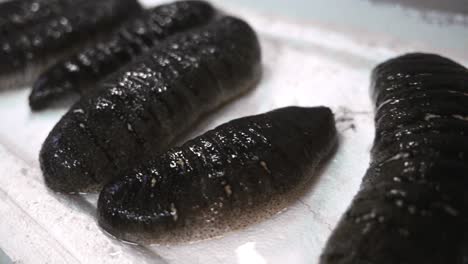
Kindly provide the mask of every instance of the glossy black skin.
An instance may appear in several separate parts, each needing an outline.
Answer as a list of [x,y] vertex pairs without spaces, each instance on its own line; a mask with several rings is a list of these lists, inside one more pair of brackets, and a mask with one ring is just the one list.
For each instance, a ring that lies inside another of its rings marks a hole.
[[128,65],[101,83],[101,87],[82,97],[60,121],[46,139],[40,154],[40,160],[46,183],[54,190],[64,192],[81,192],[97,190],[114,175],[166,149],[175,138],[192,126],[200,117],[252,88],[261,76],[261,52],[255,32],[244,21],[231,17],[225,17],[199,29],[171,37],[167,41],[136,61]]
[[468,139],[467,135],[468,121],[461,118],[467,116],[468,106],[468,69],[448,59],[436,55],[416,53],[402,56],[388,61],[378,66],[373,73],[373,97],[376,104],[376,136],[373,147],[371,165],[363,181],[359,192],[333,233],[321,258],[321,264],[404,264],[423,263],[428,264],[467,263],[468,259],[467,229],[468,181]]
[[[30,84],[46,68],[64,56],[100,37],[104,37],[111,30],[118,26],[129,17],[141,13],[141,7],[137,0],[78,0],[67,6],[57,7],[55,1],[51,1],[48,5],[49,9],[57,8],[54,12],[44,18],[31,19],[31,21],[23,23],[22,28],[12,28],[11,23],[5,22],[4,28],[6,36],[0,39],[0,89],[7,89]],[[9,11],[0,10],[0,13]],[[64,2],[59,5],[64,5],[67,1]]]
[[310,108],[288,107],[275,110],[264,114],[236,119],[220,126],[178,147],[173,148],[160,156],[146,162],[137,168],[105,186],[100,195],[98,205],[99,224],[107,231],[119,239],[140,243],[146,243],[176,229],[191,228],[197,225],[197,221],[209,220],[212,226],[235,221],[253,207],[257,211],[269,210],[268,205],[273,199],[283,200],[288,193],[299,188],[312,179],[316,170],[324,159],[329,156],[337,142],[337,137],[333,115],[329,108],[322,107]]
[[34,85],[29,99],[31,108],[35,110],[42,110],[58,99],[74,93],[84,94],[87,90],[96,88],[96,83],[136,58],[143,53],[147,52],[166,38],[177,33],[198,27],[211,21],[215,16],[216,12],[210,4],[200,1],[181,1],[159,6],[146,11],[141,15],[132,18],[111,35],[110,39],[79,51],[75,54],[58,62],[39,76]]
[[74,4],[79,4],[80,0],[11,0],[0,3],[0,36],[4,38],[16,31],[21,30],[29,26],[39,23],[41,23],[58,15],[68,9]]

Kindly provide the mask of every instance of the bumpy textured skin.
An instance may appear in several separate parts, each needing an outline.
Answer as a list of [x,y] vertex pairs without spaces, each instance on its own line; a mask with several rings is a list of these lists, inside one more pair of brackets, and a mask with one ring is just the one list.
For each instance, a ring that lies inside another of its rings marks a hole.
[[67,2],[52,1],[47,5],[49,9],[57,9],[45,18],[31,19],[23,28],[15,30],[6,29],[6,36],[0,39],[0,89],[6,89],[29,84],[45,69],[63,56],[70,53],[77,48],[97,39],[98,35],[102,37],[107,32],[117,27],[130,16],[141,12],[141,7],[136,0],[79,0],[74,2],[69,6],[62,6],[58,9],[57,5],[63,5]]
[[73,3],[79,4],[80,0],[11,0],[0,3],[0,36],[4,38],[18,30],[21,30],[28,26],[43,22],[58,15],[71,7]]
[[144,56],[128,65],[101,83],[101,87],[83,97],[60,121],[51,132],[44,144],[40,154],[41,165],[46,182],[53,190],[66,192],[88,191],[99,188],[113,175],[129,166],[134,166],[145,158],[165,150],[170,142],[195,123],[200,117],[253,87],[261,76],[261,52],[255,32],[244,21],[230,17],[225,17],[197,30],[174,36]]
[[98,204],[99,222],[102,227],[117,238],[138,243],[145,243],[175,229],[190,228],[197,225],[199,221],[208,221],[209,225],[219,225],[220,221],[235,221],[243,215],[245,211],[253,207],[257,210],[266,210],[268,203],[278,196],[285,195],[303,185],[313,178],[314,172],[325,157],[329,157],[336,143],[337,138],[333,115],[330,109],[323,107],[309,108],[287,107],[259,115],[241,118],[222,125],[178,147],[173,148],[164,154],[143,164],[130,173],[106,185],[100,195]]
[[146,11],[141,15],[134,17],[122,25],[116,32],[112,33],[110,39],[91,47],[86,48],[71,56],[62,60],[40,75],[34,85],[29,99],[31,108],[35,110],[43,109],[59,98],[74,93],[83,94],[86,90],[96,88],[96,82],[103,79],[143,53],[148,51],[164,39],[176,33],[194,28],[210,22],[215,17],[215,11],[210,4],[200,1],[181,1],[162,5]]
[[321,264],[420,264],[468,263],[467,218],[468,193],[466,189],[468,182],[468,169],[467,160],[468,154],[468,69],[448,59],[436,55],[416,53],[402,56],[388,61],[378,66],[373,73],[373,96],[376,103],[376,136],[372,152],[372,162],[359,191],[351,206],[341,220],[331,237],[321,259]]

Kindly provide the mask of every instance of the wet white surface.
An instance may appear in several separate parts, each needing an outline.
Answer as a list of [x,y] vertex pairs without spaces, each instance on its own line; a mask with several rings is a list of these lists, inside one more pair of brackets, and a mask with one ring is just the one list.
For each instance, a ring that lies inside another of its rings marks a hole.
[[[56,109],[38,113],[31,113],[27,104],[28,88],[0,93],[0,193],[0,246],[11,259],[23,263],[251,263],[315,263],[329,234],[355,193],[367,167],[369,151],[373,137],[372,109],[368,94],[370,70],[379,62],[402,53],[417,50],[441,53],[468,65],[468,55],[459,50],[423,43],[371,36],[363,32],[344,33],[317,23],[299,23],[252,12],[228,5],[219,0],[220,5],[248,20],[258,32],[261,39],[265,72],[261,84],[252,92],[213,114],[192,131],[187,137],[192,137],[233,118],[264,112],[279,107],[291,105],[309,106],[324,105],[331,107],[335,113],[340,133],[340,145],[336,154],[306,195],[286,210],[265,221],[211,240],[169,246],[157,246],[137,247],[124,244],[103,234],[94,221],[96,196],[70,197],[53,194],[44,186],[37,158],[40,147],[47,134],[66,109]],[[147,1],[153,4],[160,1]]]

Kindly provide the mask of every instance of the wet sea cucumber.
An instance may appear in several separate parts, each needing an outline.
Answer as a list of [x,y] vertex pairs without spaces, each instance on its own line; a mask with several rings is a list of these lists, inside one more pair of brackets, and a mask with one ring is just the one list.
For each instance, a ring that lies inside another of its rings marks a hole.
[[312,179],[325,158],[329,157],[337,142],[337,137],[333,113],[326,107],[303,108],[299,107],[286,107],[263,114],[241,118],[224,124],[157,157],[142,164],[137,168],[105,186],[100,195],[98,205],[99,224],[109,233],[120,239],[138,243],[165,242],[181,239],[206,238],[244,226],[266,215],[271,215],[282,209],[291,198]]
[[31,25],[38,24],[55,17],[59,15],[67,9],[71,8],[73,4],[80,4],[80,0],[11,0],[0,3],[0,36],[4,38],[18,30],[23,29]]
[[82,97],[59,122],[51,132],[43,145],[40,155],[40,162],[47,185],[54,190],[64,192],[80,192],[97,190],[115,174],[165,150],[172,141],[193,125],[201,117],[227,102],[253,88],[261,76],[261,53],[257,36],[250,26],[242,20],[231,17],[223,17],[199,29],[173,36],[144,56],[128,65],[101,83],[102,87]]
[[180,1],[155,7],[145,11],[142,15],[131,18],[112,34],[109,39],[79,51],[75,54],[58,62],[39,76],[34,85],[29,99],[31,108],[36,111],[44,108],[61,97],[71,94],[84,94],[87,90],[96,88],[96,83],[150,49],[168,37],[176,33],[195,28],[210,22],[215,16],[216,12],[210,4],[202,1]]
[[[0,40],[0,90],[9,89],[31,84],[41,72],[65,55],[69,54],[78,48],[106,35],[129,17],[142,11],[137,0],[82,0],[74,1],[72,5],[65,6],[67,1],[57,2],[53,0],[45,6],[45,10],[37,10],[43,14],[48,10],[51,14],[41,18],[37,17],[29,20],[27,13],[21,16],[15,15],[8,21],[0,21],[0,29],[4,34]],[[41,7],[42,1],[20,1],[24,4],[31,3],[30,8],[36,9]],[[16,2],[6,2],[7,6],[0,5],[0,13],[9,11]],[[10,20],[16,20],[24,21],[22,28],[18,28]]]
[[373,72],[373,96],[376,106],[376,134],[372,151],[372,161],[359,190],[350,207],[342,218],[329,240],[321,259],[321,264],[350,264],[363,263],[370,264],[423,263],[428,264],[467,263],[468,257],[467,207],[468,165],[468,69],[453,61],[434,54],[413,53],[392,59],[378,66]]

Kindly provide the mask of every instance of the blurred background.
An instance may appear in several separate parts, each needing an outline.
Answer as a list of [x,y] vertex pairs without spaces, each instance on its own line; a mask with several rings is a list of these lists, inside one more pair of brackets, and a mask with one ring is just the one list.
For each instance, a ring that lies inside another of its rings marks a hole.
[[218,2],[249,9],[264,14],[276,17],[288,19],[300,23],[310,23],[338,31],[347,35],[365,37],[363,40],[379,42],[381,40],[398,43],[400,41],[411,42],[422,47],[429,45],[443,52],[447,51],[451,53],[455,52],[457,57],[467,58],[468,36],[467,32],[468,26],[468,2],[464,0],[356,0],[349,1],[335,0],[320,1],[316,0],[257,0],[253,1],[247,0],[223,0]]

